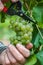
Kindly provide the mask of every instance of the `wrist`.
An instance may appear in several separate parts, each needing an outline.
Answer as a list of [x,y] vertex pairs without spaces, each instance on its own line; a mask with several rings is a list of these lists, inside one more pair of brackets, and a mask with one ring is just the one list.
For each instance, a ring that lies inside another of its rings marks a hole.
[[11,41],[7,40],[1,39],[3,40],[0,40],[5,46],[7,46],[11,43],[9,42]]

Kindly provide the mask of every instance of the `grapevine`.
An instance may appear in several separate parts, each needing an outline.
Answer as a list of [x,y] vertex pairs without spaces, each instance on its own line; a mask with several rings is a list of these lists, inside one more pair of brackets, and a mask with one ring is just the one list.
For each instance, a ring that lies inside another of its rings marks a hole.
[[[33,48],[31,49],[30,50],[31,54],[29,58],[27,58],[27,60],[25,64],[23,65],[43,65],[43,0],[21,0],[23,6],[22,9],[25,14],[29,16],[34,20],[38,22],[36,22],[37,24],[36,25],[32,23],[30,22],[32,21],[26,21],[20,17],[15,15],[14,16],[10,16],[2,12],[0,12],[0,22],[4,22],[5,23],[0,23],[0,39],[4,39],[2,38],[10,40],[11,44],[16,45],[18,43],[23,43],[21,44],[25,45],[31,42],[33,44]],[[11,3],[10,4],[10,0],[9,2],[3,4],[6,5],[8,7],[9,7]],[[2,0],[2,1],[3,1],[4,0]],[[31,23],[28,23],[29,22]]]

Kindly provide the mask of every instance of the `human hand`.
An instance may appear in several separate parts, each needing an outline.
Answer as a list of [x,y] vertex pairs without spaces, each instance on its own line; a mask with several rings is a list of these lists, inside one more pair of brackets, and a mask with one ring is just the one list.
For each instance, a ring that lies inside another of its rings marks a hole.
[[[1,0],[0,0],[0,11],[2,11],[4,7],[4,5],[3,5],[4,2],[7,2],[8,0],[2,0],[2,2],[1,2]],[[12,2],[17,2],[18,0],[11,0]],[[3,2],[3,3],[2,3]]]
[[[1,64],[6,65],[12,65],[10,64],[15,65],[23,65],[25,63],[26,59],[26,58],[30,56],[30,51],[26,48],[24,48],[26,47],[20,44],[17,44],[16,47],[10,44],[6,50],[2,52],[1,56],[0,54],[1,60]],[[32,49],[33,45],[30,43],[28,47],[31,46]]]

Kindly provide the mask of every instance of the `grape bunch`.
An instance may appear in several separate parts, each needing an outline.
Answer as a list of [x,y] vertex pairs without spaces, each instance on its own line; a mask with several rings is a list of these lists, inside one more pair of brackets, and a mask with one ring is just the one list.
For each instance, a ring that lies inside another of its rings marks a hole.
[[31,41],[32,37],[32,32],[33,30],[32,23],[28,23],[28,22],[20,18],[16,17],[15,21],[14,19],[11,19],[10,21],[10,25],[9,26],[10,30],[14,31],[14,36],[10,38],[10,41],[14,44],[20,43],[25,44],[29,43]]

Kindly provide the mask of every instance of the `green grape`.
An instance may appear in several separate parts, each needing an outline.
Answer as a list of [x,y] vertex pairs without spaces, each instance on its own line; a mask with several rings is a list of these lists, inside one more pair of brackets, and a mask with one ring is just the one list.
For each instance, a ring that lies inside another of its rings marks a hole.
[[25,27],[24,24],[21,28],[21,31],[25,31]]
[[30,26],[28,25],[26,25],[26,30],[29,31],[30,31]]
[[17,40],[19,40],[20,42],[21,38],[20,35],[19,37],[18,35]]
[[13,40],[13,43],[14,45],[18,43],[18,40]]
[[32,36],[30,36],[30,41],[32,38]]
[[[25,21],[20,18],[19,17],[17,22],[17,20],[15,21],[14,19],[11,23],[11,20],[10,23],[12,31],[16,32],[15,33],[13,34],[14,38],[13,36],[11,39],[10,39],[14,45],[21,42],[22,44],[26,44],[30,42],[32,38],[32,33],[33,29],[32,24],[27,22],[28,21]],[[16,35],[14,36],[14,34],[16,33]]]
[[15,27],[18,26],[18,22],[16,22],[12,25]]
[[18,25],[20,27],[22,27],[23,24],[19,22]]
[[11,20],[10,23],[12,26],[14,23],[14,21]]
[[29,40],[27,40],[26,43],[27,44],[31,41]]
[[21,40],[22,44],[26,44],[26,40],[24,39]]
[[9,25],[9,29],[12,29],[12,25]]
[[25,33],[21,31],[19,32],[18,33],[19,36],[23,36],[24,34]]
[[32,33],[30,31],[26,34],[28,34],[28,36],[32,36]]
[[24,34],[23,38],[26,39],[30,38],[29,37],[28,34]]
[[30,30],[32,33],[33,29],[32,26]]
[[25,26],[27,23],[29,23],[23,20],[22,22]]

